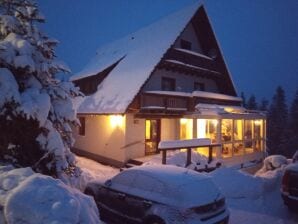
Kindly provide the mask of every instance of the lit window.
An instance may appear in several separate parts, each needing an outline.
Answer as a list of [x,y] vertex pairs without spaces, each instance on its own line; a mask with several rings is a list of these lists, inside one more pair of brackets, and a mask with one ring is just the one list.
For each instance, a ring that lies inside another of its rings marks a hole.
[[192,139],[193,137],[193,120],[191,119],[187,119],[184,118],[180,119],[180,139]]

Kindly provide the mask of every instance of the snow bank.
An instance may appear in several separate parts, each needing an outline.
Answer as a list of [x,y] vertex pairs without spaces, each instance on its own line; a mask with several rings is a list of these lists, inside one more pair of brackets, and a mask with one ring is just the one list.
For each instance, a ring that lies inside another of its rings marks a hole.
[[46,176],[39,174],[33,172],[31,168],[27,168],[15,169],[11,166],[2,166],[0,169],[0,207],[4,208],[2,212],[0,209],[0,222],[2,223],[6,222],[10,224],[37,223],[66,224],[77,223],[100,223],[96,204],[92,198],[83,194],[77,190],[71,188],[62,183],[62,181]]
[[120,170],[109,166],[106,166],[92,160],[82,157],[76,156],[77,166],[80,167],[80,168],[82,172],[78,180],[79,183],[77,185],[80,190],[84,191],[84,190],[86,186],[89,182],[98,182],[103,183],[120,172]]
[[221,188],[222,192],[226,197],[231,198],[249,198],[254,199],[260,197],[263,193],[263,189],[262,180],[259,178],[250,175],[240,171],[229,168],[220,168],[209,174],[213,177],[214,182]]

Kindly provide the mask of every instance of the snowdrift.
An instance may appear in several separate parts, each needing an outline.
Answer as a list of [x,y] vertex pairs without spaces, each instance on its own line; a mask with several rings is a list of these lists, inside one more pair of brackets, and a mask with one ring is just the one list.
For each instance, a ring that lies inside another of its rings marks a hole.
[[15,169],[11,166],[0,166],[0,223],[18,224],[35,223],[43,223],[68,224],[78,223],[85,224],[100,223],[98,212],[95,202],[92,198],[83,194],[77,190],[67,186],[61,181],[48,176],[41,175],[33,172],[31,168],[23,168]]

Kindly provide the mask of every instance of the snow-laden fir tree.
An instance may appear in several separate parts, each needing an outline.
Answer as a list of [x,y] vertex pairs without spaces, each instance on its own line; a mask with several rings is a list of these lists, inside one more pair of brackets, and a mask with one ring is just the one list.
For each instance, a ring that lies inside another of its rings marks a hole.
[[287,126],[288,122],[288,110],[285,97],[285,93],[282,87],[278,86],[276,90],[276,92],[272,99],[268,114],[268,144],[270,152],[270,154],[281,154],[286,155],[287,153],[286,143],[288,136],[288,130]]
[[69,72],[68,68],[56,60],[53,48],[57,45],[57,41],[48,37],[38,29],[37,24],[44,21],[43,17],[39,12],[36,3],[31,0],[0,0],[0,155],[2,160],[8,160],[16,165],[23,166],[32,166],[36,171],[54,176],[61,177],[65,174],[70,174],[75,172],[75,159],[69,148],[73,143],[70,124],[78,124],[72,102],[72,98],[79,94],[78,90],[69,82],[59,81],[55,77],[58,73],[65,72]]

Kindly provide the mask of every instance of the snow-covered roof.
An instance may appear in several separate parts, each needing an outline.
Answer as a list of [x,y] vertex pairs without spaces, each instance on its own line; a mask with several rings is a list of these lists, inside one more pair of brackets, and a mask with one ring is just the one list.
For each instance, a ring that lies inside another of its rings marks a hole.
[[[86,97],[80,105],[78,109],[78,113],[125,113],[128,106],[137,94],[144,83],[148,78],[165,53],[174,43],[176,39],[185,28],[201,5],[201,0],[196,3],[186,7],[181,10],[166,17],[138,31],[119,40],[102,47],[97,51],[96,55],[86,67],[79,73],[71,77],[72,82],[73,81],[97,74],[118,61],[123,58],[113,70],[109,74],[98,87],[97,92],[92,95]],[[122,90],[125,86],[125,91]]]

